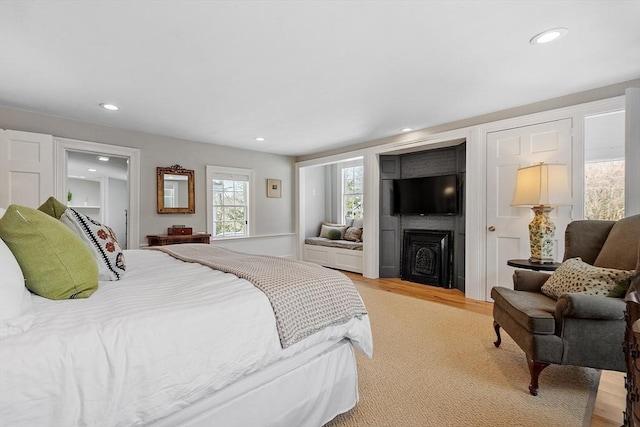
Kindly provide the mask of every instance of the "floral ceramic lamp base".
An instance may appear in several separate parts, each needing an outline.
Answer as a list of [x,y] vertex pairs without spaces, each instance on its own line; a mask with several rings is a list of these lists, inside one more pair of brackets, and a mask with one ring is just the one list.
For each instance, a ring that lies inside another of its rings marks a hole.
[[531,256],[529,259],[530,262],[539,263],[554,263],[553,248],[553,240],[555,236],[555,225],[549,217],[549,213],[553,210],[553,207],[547,206],[534,206],[532,209],[535,215],[529,226],[529,232]]

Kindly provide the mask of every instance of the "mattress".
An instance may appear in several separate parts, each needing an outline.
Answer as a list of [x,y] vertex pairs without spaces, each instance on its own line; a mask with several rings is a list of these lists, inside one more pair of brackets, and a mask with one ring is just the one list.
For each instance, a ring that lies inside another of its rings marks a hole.
[[185,263],[158,251],[126,250],[127,273],[121,281],[101,282],[98,290],[89,299],[54,301],[32,295],[35,318],[32,328],[24,334],[7,337],[0,342],[0,418],[3,424],[15,426],[50,425],[83,425],[102,426],[151,424],[208,397],[243,378],[324,343],[335,343],[347,338],[369,356],[372,352],[371,330],[367,316],[325,329],[285,349],[281,348],[271,307],[265,295],[244,279],[196,264]]

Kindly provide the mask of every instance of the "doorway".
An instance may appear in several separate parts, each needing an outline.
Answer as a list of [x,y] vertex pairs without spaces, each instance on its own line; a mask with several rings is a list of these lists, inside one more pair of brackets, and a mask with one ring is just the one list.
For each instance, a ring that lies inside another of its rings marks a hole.
[[56,138],[56,197],[60,200],[66,200],[68,205],[106,225],[113,229],[123,249],[135,249],[139,247],[139,177],[140,151],[137,149],[83,141]]
[[90,153],[74,151],[67,151],[67,178],[66,183],[67,193],[66,197],[67,205],[101,223],[108,225],[114,232],[122,248],[127,250],[127,244],[128,182],[128,158],[113,156],[106,153]]
[[[510,206],[514,195],[517,169],[536,164],[541,162],[571,165],[571,135],[572,123],[571,118],[487,133],[486,224],[486,276],[485,299],[490,302],[490,291],[493,286],[498,285],[507,287],[512,286],[513,267],[507,267],[507,260],[515,258],[528,258],[530,253],[528,224],[533,217],[530,208]],[[556,262],[561,260],[564,250],[563,231],[571,220],[571,206],[560,206],[555,208],[551,215],[557,229],[554,241]]]

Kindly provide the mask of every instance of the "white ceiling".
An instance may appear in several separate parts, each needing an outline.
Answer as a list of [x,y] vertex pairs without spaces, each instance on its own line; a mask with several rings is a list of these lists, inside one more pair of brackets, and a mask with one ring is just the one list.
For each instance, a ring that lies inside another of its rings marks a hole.
[[[0,105],[106,125],[193,140],[288,155],[305,155],[399,134],[402,127],[423,128],[640,78],[640,1],[169,1],[1,1],[0,6]],[[532,46],[528,41],[536,34],[553,27],[568,27],[568,35],[550,45]],[[97,107],[102,101],[120,105],[119,112],[110,112]],[[267,138],[265,142],[255,142],[257,135]]]

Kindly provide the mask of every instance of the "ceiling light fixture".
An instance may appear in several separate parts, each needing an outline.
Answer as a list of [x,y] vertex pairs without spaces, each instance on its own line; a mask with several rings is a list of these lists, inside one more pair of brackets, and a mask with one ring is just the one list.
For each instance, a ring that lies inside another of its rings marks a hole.
[[119,107],[113,104],[107,103],[100,103],[99,106],[107,110],[114,111],[120,110],[119,109]]
[[400,130],[403,132],[409,132],[413,130],[413,128],[407,127]]
[[98,170],[91,168],[87,169],[89,172],[95,172]]
[[255,140],[259,142],[261,142],[265,141],[265,138],[263,137],[256,137]]
[[568,33],[568,28],[564,28],[556,28],[548,30],[536,35],[530,40],[530,44],[535,45],[548,43],[557,40],[561,38]]
[[107,162],[111,159],[109,157],[105,156],[99,156],[96,158],[100,161]]

